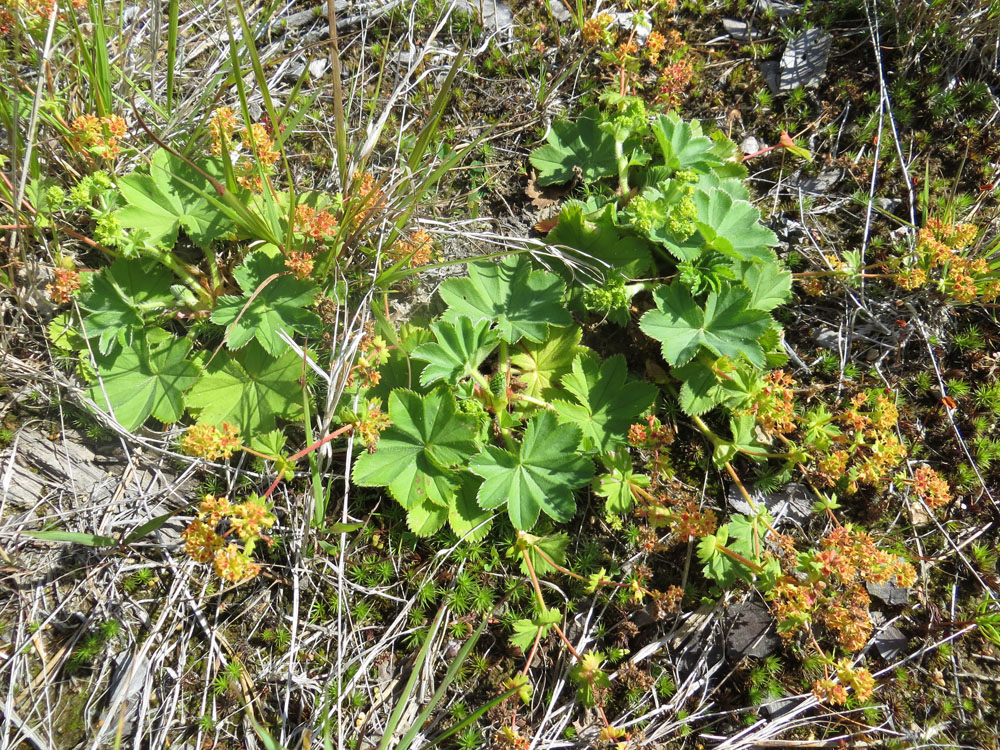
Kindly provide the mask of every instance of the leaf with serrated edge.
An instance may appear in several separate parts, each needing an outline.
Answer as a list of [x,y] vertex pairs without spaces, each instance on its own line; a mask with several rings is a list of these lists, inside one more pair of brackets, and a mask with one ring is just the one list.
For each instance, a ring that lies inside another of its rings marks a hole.
[[706,173],[712,166],[722,164],[722,159],[712,152],[714,145],[712,140],[702,135],[701,126],[697,121],[685,122],[673,113],[656,117],[651,124],[651,129],[658,142],[666,167],[673,170],[693,168]]
[[118,258],[110,266],[93,275],[89,291],[80,298],[80,307],[87,311],[83,318],[87,339],[99,338],[98,349],[101,354],[108,354],[116,340],[125,338],[134,329],[140,328],[146,320],[153,317],[174,304],[173,296],[165,291],[174,280],[173,274],[158,264],[151,264],[132,259]]
[[389,415],[392,425],[383,432],[376,452],[362,454],[354,466],[353,476],[355,483],[361,486],[387,486],[390,492],[404,508],[411,509],[426,500],[446,509],[458,483],[458,475],[451,469],[462,464],[476,452],[472,419],[458,412],[454,397],[449,390],[442,386],[424,396],[405,390],[392,391],[389,398]]
[[774,256],[768,248],[777,244],[777,237],[773,232],[759,223],[759,212],[748,201],[736,200],[724,190],[716,188],[706,192],[696,190],[693,197],[697,212],[696,225],[707,246],[739,260],[770,261]]
[[524,542],[523,554],[520,548],[520,544],[512,548],[508,556],[520,560],[520,568],[525,575],[530,575],[529,569],[524,560],[525,553],[531,561],[531,567],[537,575],[545,575],[558,571],[554,564],[565,567],[567,562],[566,553],[570,540],[568,534],[562,532],[537,536],[523,531],[518,540]]
[[436,505],[427,498],[407,510],[407,527],[415,534],[422,537],[430,536],[440,529],[449,518],[449,509]]
[[262,252],[251,254],[234,274],[245,294],[241,296],[227,296],[220,299],[212,313],[211,321],[227,327],[227,344],[231,350],[240,349],[254,338],[271,354],[275,356],[288,349],[279,333],[282,329],[288,333],[295,331],[301,332],[320,323],[318,317],[304,308],[313,302],[318,290],[315,284],[285,274],[287,270],[280,258],[270,258]]
[[792,278],[790,273],[782,268],[774,261],[760,264],[750,263],[740,263],[741,269],[742,282],[751,292],[750,306],[758,310],[769,311],[787,302],[791,295],[791,288]]
[[483,320],[473,323],[468,317],[460,317],[454,322],[440,321],[432,326],[436,342],[423,344],[413,352],[412,357],[428,363],[419,377],[421,385],[427,386],[439,379],[454,384],[478,372],[481,364],[499,344],[499,337],[490,328],[490,321]]
[[488,532],[492,524],[492,514],[488,511],[480,508],[476,501],[476,497],[481,483],[481,479],[465,474],[458,490],[449,501],[448,516],[448,522],[454,532],[459,538],[470,542],[482,539]]
[[198,379],[198,368],[190,359],[191,341],[171,337],[154,348],[143,338],[137,339],[134,346],[123,348],[106,366],[100,365],[101,383],[95,383],[88,394],[99,407],[107,408],[108,402],[117,420],[128,430],[136,429],[151,415],[165,423],[175,422],[182,416],[184,407],[184,394]]
[[510,358],[511,364],[517,371],[519,381],[526,387],[523,393],[530,397],[548,401],[564,392],[556,385],[569,371],[577,354],[586,351],[585,347],[580,346],[582,331],[578,325],[564,328],[553,328],[544,342],[539,343],[523,341],[513,350]]
[[302,359],[291,350],[278,358],[271,357],[257,343],[252,343],[236,355],[219,354],[187,396],[188,407],[198,412],[199,422],[217,424],[227,421],[238,425],[243,435],[274,430],[277,418],[294,419],[301,414],[302,395],[300,379],[302,374]]
[[[652,253],[647,242],[618,228],[614,223],[614,207],[610,204],[604,207],[600,211],[585,217],[583,204],[575,202],[564,205],[560,213],[558,223],[547,235],[546,242],[551,245],[562,245],[582,253],[585,258],[594,258],[608,263],[610,267],[629,278],[638,277],[647,271],[652,263]],[[572,272],[564,266],[559,265],[556,272],[568,279],[572,277]]]
[[709,293],[704,310],[697,304],[685,286],[677,283],[659,287],[654,293],[657,309],[648,311],[640,321],[640,328],[649,336],[661,342],[664,359],[673,366],[685,364],[697,353],[699,346],[704,346],[717,355],[728,356],[734,359],[744,356],[758,367],[764,367],[764,356],[757,340],[771,324],[771,318],[766,312],[746,309],[749,294],[746,290],[730,287],[724,288],[721,294]]
[[598,476],[595,481],[596,486],[594,492],[599,496],[606,498],[605,508],[608,513],[623,514],[628,513],[636,503],[631,487],[635,486],[645,488],[650,485],[650,478],[645,475],[634,473],[631,458],[627,450],[622,450],[612,456],[608,473]]
[[[217,198],[214,188],[200,173],[178,157],[161,148],[153,154],[149,176],[139,173],[120,178],[119,186],[127,205],[115,213],[124,227],[143,229],[150,233],[150,243],[171,246],[175,243],[178,227],[182,226],[195,244],[204,247],[233,229],[232,222],[223,210],[208,198]],[[199,164],[202,169],[217,178],[222,174],[218,159],[208,159]]]
[[561,421],[574,424],[580,427],[586,440],[601,451],[607,451],[624,442],[624,433],[637,417],[650,407],[656,395],[656,388],[648,383],[627,380],[627,368],[624,356],[619,353],[599,364],[595,358],[581,355],[574,360],[571,373],[563,378],[562,385],[576,399],[576,403],[554,400],[553,405]]
[[579,119],[574,122],[558,120],[553,123],[547,137],[547,144],[536,149],[530,154],[530,161],[538,172],[538,184],[543,186],[568,182],[574,176],[574,167],[578,167],[584,180],[591,181],[617,173],[614,138],[599,127],[600,117],[598,107],[590,107],[584,111]]
[[517,453],[489,446],[471,460],[469,466],[471,472],[485,479],[477,497],[479,504],[484,510],[507,505],[509,515],[515,527],[522,530],[529,530],[537,520],[540,510],[559,522],[569,522],[575,511],[574,490],[588,482],[592,476],[594,468],[591,461],[578,454],[581,437],[579,429],[570,425],[559,425],[551,412],[542,412],[529,421]]
[[541,270],[532,270],[529,261],[522,257],[509,257],[497,262],[478,262],[469,264],[469,277],[448,279],[440,286],[440,295],[449,308],[441,318],[453,322],[464,315],[474,321],[487,320],[492,322],[503,339],[509,343],[514,343],[523,337],[539,343],[546,338],[549,326],[567,326],[573,321],[562,303],[564,285],[557,275]]

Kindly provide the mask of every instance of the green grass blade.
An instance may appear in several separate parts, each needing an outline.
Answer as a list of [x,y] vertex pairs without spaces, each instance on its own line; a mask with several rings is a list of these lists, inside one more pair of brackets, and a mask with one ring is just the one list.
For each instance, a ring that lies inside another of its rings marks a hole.
[[90,547],[110,547],[117,546],[118,542],[112,538],[94,534],[52,530],[35,532],[26,531],[21,533],[32,538],[45,541],[74,543]]
[[168,7],[168,28],[167,53],[166,86],[167,110],[172,111],[174,102],[175,72],[178,32],[179,6],[179,0],[170,0]]
[[456,678],[464,662],[484,631],[490,618],[484,617],[483,621],[473,634],[469,637],[450,664],[442,681],[426,706],[397,745],[397,750],[407,750],[421,728],[425,726],[432,713],[444,697],[447,690]]
[[438,612],[428,631],[425,639],[417,655],[410,675],[402,691],[386,725],[383,735],[377,750],[387,750],[390,744],[411,696],[419,679],[421,670],[429,652],[430,646],[433,641],[445,614],[446,610],[443,606]]

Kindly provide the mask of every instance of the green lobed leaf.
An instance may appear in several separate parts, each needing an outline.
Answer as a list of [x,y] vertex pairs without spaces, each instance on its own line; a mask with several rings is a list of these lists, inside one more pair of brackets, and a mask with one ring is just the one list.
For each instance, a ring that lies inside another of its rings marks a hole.
[[289,335],[293,332],[305,333],[319,325],[319,317],[304,308],[313,302],[319,289],[312,282],[298,279],[288,274],[281,257],[271,257],[262,252],[256,252],[246,258],[243,264],[233,273],[245,294],[241,296],[225,296],[220,299],[211,316],[213,322],[227,327],[226,336],[227,345],[232,350],[239,350],[255,337],[268,353],[277,356],[288,348],[278,333],[283,330]]
[[518,541],[508,552],[508,557],[519,560],[520,568],[524,575],[530,575],[529,569],[524,560],[524,554],[530,559],[532,568],[538,576],[557,572],[557,568],[552,563],[566,568],[567,562],[566,553],[570,540],[568,534],[562,532],[551,534],[535,535],[522,531],[518,535]]
[[527,653],[534,643],[540,629],[532,620],[522,619],[514,622],[512,626],[513,632],[508,639],[510,644],[519,648],[524,652]]
[[449,519],[449,509],[436,504],[427,497],[408,509],[406,517],[407,527],[415,534],[422,537],[430,536],[439,530]]
[[514,452],[487,445],[469,464],[470,471],[484,479],[478,495],[479,505],[486,510],[507,505],[508,513],[516,529],[529,530],[536,522],[541,510],[557,521],[568,522],[576,512],[573,491],[591,480],[594,468],[592,462],[579,454],[581,431],[573,425],[559,425],[551,412],[541,412],[529,421],[521,443]]
[[650,478],[646,475],[634,473],[631,458],[626,449],[612,455],[608,473],[596,477],[594,491],[596,495],[606,498],[605,508],[608,513],[621,514],[629,513],[635,503],[635,499],[632,489],[633,485],[644,489],[650,485]]
[[750,294],[745,290],[731,287],[725,288],[719,295],[713,292],[708,295],[704,310],[700,307],[685,287],[677,283],[659,287],[653,294],[658,309],[647,312],[640,321],[640,328],[649,336],[661,342],[664,359],[673,366],[683,365],[691,360],[701,346],[718,355],[735,359],[743,357],[758,367],[764,367],[764,354],[757,340],[768,328],[771,322],[770,316],[762,311],[747,309]]
[[477,450],[473,420],[458,411],[453,394],[443,385],[423,396],[411,391],[397,390],[390,394],[388,411],[392,424],[382,435],[375,453],[362,454],[355,464],[353,474],[354,482],[361,486],[386,486],[395,499],[407,510],[415,508],[426,500],[447,510],[460,477],[452,469],[465,463]]
[[777,238],[773,232],[759,223],[759,211],[747,201],[735,199],[723,189],[716,188],[707,192],[696,190],[693,198],[698,214],[697,224],[699,232],[704,239],[706,246],[739,260],[755,260],[766,262],[773,260],[773,253],[767,248],[777,244]]
[[543,186],[568,182],[574,177],[574,168],[580,168],[582,179],[591,181],[617,173],[614,137],[600,128],[601,116],[597,107],[591,106],[574,122],[560,120],[553,123],[547,137],[547,144],[536,149],[530,154],[530,161],[538,172],[538,183]]
[[492,514],[488,511],[480,508],[476,500],[481,482],[480,478],[465,474],[458,489],[449,500],[448,509],[448,522],[452,530],[459,538],[471,542],[479,540],[486,536],[492,524]]
[[195,412],[200,422],[217,424],[228,421],[239,426],[242,434],[246,435],[274,430],[278,418],[289,420],[297,418],[302,411],[302,360],[291,350],[277,358],[271,356],[258,344],[252,343],[235,355],[220,353],[205,369],[204,373],[187,397],[188,408]]
[[[561,209],[558,223],[547,235],[546,242],[551,245],[562,245],[582,253],[585,257],[602,261],[626,277],[635,278],[645,273],[652,264],[652,254],[647,242],[618,228],[614,220],[615,213],[614,206],[608,204],[595,213],[585,215],[583,203],[567,202]],[[571,277],[571,271],[561,266],[558,272],[565,278]]]
[[[161,148],[153,154],[149,175],[135,173],[119,179],[119,188],[128,205],[116,213],[123,226],[149,231],[149,240],[153,245],[161,244],[172,247],[176,240],[178,228],[182,227],[195,244],[205,248],[214,240],[233,230],[233,223],[223,210],[211,200],[217,197],[215,189],[201,174],[182,159]],[[199,165],[205,172],[218,179],[222,176],[221,162],[217,159],[205,160]]]
[[709,364],[696,359],[673,370],[672,374],[682,381],[679,397],[679,403],[683,411],[690,416],[698,416],[717,406],[724,405],[730,408],[736,408],[746,404],[757,377],[745,367],[736,366],[724,377],[720,377]]
[[190,359],[191,342],[170,336],[164,341],[153,343],[145,336],[136,338],[133,346],[123,347],[114,357],[97,362],[101,380],[91,386],[88,395],[100,408],[110,408],[118,422],[128,430],[134,430],[145,422],[151,415],[165,423],[173,423],[181,418],[184,408],[184,393],[198,381],[199,369]]
[[740,271],[742,282],[751,292],[750,306],[759,310],[769,311],[788,301],[791,295],[792,276],[789,272],[783,269],[774,261],[759,264],[746,262],[740,264]]
[[499,337],[490,327],[490,321],[485,319],[475,322],[463,315],[454,322],[440,321],[432,326],[436,342],[423,344],[413,352],[412,357],[428,363],[420,375],[420,385],[427,386],[439,379],[453,384],[478,372],[481,364],[499,344]]
[[83,317],[86,339],[98,339],[98,351],[102,354],[108,354],[117,343],[126,344],[130,342],[133,332],[166,309],[171,309],[175,302],[173,296],[167,291],[174,278],[170,272],[158,264],[152,264],[133,259],[118,258],[108,267],[92,275],[89,290],[80,297],[79,306],[87,312]]
[[506,257],[498,262],[478,262],[469,264],[469,277],[448,279],[440,286],[440,295],[449,308],[441,318],[453,322],[463,316],[475,321],[485,320],[493,322],[502,339],[513,344],[523,337],[536,342],[545,341],[549,326],[567,326],[573,321],[561,302],[565,284],[555,275],[541,270],[532,270],[529,262],[525,257]]
[[576,403],[558,400],[552,404],[561,421],[581,427],[584,438],[584,445],[605,452],[624,442],[624,433],[637,417],[652,405],[658,390],[650,384],[629,379],[624,355],[616,354],[600,364],[595,357],[580,355],[574,360],[571,373],[563,378],[562,385],[575,399]]
[[653,120],[651,128],[659,146],[666,167],[672,170],[694,169],[700,172],[708,172],[713,166],[720,165],[724,162],[713,150],[714,144],[712,140],[702,134],[701,126],[697,121],[687,122],[674,113],[661,115]]
[[568,373],[577,354],[586,351],[585,347],[580,346],[582,331],[578,325],[561,328],[552,328],[547,338],[541,343],[522,341],[512,352],[510,359],[511,365],[516,369],[520,383],[526,386],[524,393],[533,398],[549,401],[564,392],[558,387],[558,382]]

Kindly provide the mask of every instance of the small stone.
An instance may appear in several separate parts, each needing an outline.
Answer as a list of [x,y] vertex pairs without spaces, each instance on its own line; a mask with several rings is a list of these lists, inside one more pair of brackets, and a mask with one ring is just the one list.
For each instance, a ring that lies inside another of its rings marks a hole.
[[813,28],[800,33],[787,43],[780,61],[768,61],[762,64],[762,71],[770,89],[775,95],[789,92],[798,87],[815,87],[826,74],[827,64],[833,39],[831,35],[821,29]]
[[752,136],[748,136],[741,142],[740,147],[741,151],[746,155],[757,153],[763,148],[758,140]]
[[782,19],[794,14],[801,10],[800,6],[780,0],[756,0],[756,10],[761,13],[772,12],[777,18]]
[[651,30],[650,25],[637,23],[637,14],[634,12],[621,12],[612,14],[613,24],[621,27],[626,30],[634,33],[634,40],[640,45],[645,44]]
[[879,599],[890,606],[903,605],[907,603],[909,599],[909,589],[899,587],[890,583],[882,584],[866,583],[867,590],[870,595]]
[[762,37],[763,33],[755,28],[748,22],[740,20],[727,18],[723,18],[722,22],[724,29],[729,36],[737,41],[750,41],[758,39]]
[[327,69],[328,65],[328,61],[323,58],[318,58],[311,61],[308,66],[310,76],[315,79],[323,76]]
[[747,656],[762,658],[774,653],[780,644],[780,639],[776,630],[774,618],[765,605],[756,601],[747,601],[728,607],[726,611],[726,619],[728,630],[726,637],[727,657],[732,664]]
[[792,175],[786,182],[786,186],[794,191],[800,191],[806,194],[815,195],[821,195],[829,193],[843,177],[845,170],[837,169],[826,170],[815,176],[808,176],[799,171]]
[[[750,490],[751,497],[757,505],[766,508],[769,514],[778,521],[785,519],[789,520],[796,524],[801,524],[812,515],[813,498],[808,487],[800,483],[793,482],[772,493],[764,493],[757,490]],[[736,486],[732,484],[727,493],[727,499],[731,507],[736,511],[745,515],[753,514],[753,509],[746,501]]]
[[567,23],[573,20],[573,16],[569,9],[559,0],[552,0],[549,4],[552,16],[560,23]]
[[908,639],[896,626],[891,625],[877,632],[874,640],[874,644],[880,655],[885,659],[891,659],[906,650]]
[[839,348],[841,338],[839,332],[831,329],[821,329],[813,335],[813,340],[817,346],[828,349],[835,350]]

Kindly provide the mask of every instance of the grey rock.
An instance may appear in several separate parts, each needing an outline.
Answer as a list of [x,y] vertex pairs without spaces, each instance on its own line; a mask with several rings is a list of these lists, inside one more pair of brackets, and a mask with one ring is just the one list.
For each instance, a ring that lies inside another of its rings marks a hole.
[[[813,498],[808,487],[802,484],[793,482],[772,493],[765,493],[755,490],[750,491],[751,496],[755,503],[763,507],[777,520],[785,519],[797,524],[801,524],[812,515]],[[731,486],[727,493],[727,498],[731,507],[738,512],[747,515],[752,514],[753,510],[743,497],[736,486]]]
[[757,11],[761,13],[773,12],[776,17],[780,19],[786,18],[798,12],[802,7],[780,0],[756,0],[755,6]]
[[764,36],[763,32],[756,29],[749,22],[735,19],[725,18],[722,21],[724,29],[729,36],[738,41],[749,41],[756,40]]
[[740,147],[741,151],[745,154],[748,155],[756,153],[763,148],[762,144],[753,136],[748,136],[741,142]]
[[292,82],[297,81],[302,75],[306,67],[304,63],[300,62],[290,63],[283,74],[283,79]]
[[780,698],[761,704],[761,708],[765,711],[770,719],[775,719],[795,708],[798,704],[800,699],[790,696],[791,697]]
[[883,584],[867,583],[866,586],[867,590],[870,595],[879,599],[890,606],[894,606],[906,604],[909,600],[909,589],[900,587],[890,583]]
[[841,339],[839,332],[831,329],[819,329],[812,337],[817,346],[828,349],[835,350],[839,348]]
[[619,26],[628,31],[634,32],[635,41],[640,44],[644,44],[651,30],[650,26],[636,23],[637,14],[634,12],[620,12],[612,14],[613,24]]
[[826,170],[815,176],[804,175],[800,169],[786,181],[786,187],[793,191],[800,191],[807,194],[816,195],[828,194],[844,176],[844,170],[837,168]]
[[549,3],[551,14],[559,23],[568,23],[572,21],[573,16],[569,9],[563,4],[562,0],[552,0]]
[[323,58],[318,58],[311,61],[308,65],[309,74],[313,78],[320,78],[326,71],[329,64],[327,60]]
[[874,639],[874,646],[882,658],[887,659],[892,659],[906,650],[908,642],[907,638],[894,624],[884,628],[877,633]]
[[780,61],[769,61],[762,64],[762,70],[768,85],[774,94],[786,93],[798,87],[815,87],[825,75],[833,37],[821,29],[813,28],[799,34],[787,43]]
[[726,638],[727,656],[731,664],[747,656],[762,658],[774,653],[780,644],[780,638],[777,634],[774,617],[763,603],[753,600],[739,603],[727,608],[725,615],[727,629]]
[[507,32],[514,28],[514,15],[509,6],[501,0],[456,0],[454,10],[478,17],[487,31],[491,33]]

